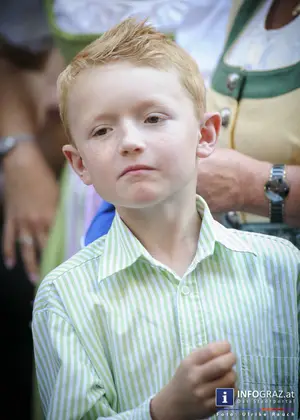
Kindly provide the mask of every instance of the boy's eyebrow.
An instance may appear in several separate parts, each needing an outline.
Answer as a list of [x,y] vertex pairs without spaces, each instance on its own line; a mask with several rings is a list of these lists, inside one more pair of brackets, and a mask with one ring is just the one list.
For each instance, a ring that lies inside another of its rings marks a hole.
[[[162,99],[157,98],[151,98],[140,101],[135,104],[132,108],[133,111],[138,111],[138,110],[147,108],[153,106],[163,107],[165,109],[169,106],[165,100],[163,103]],[[88,120],[89,124],[93,124],[98,121],[105,119],[106,120],[112,120],[116,119],[117,115],[115,112],[103,112],[99,111],[96,115],[91,116]]]
[[167,106],[167,102],[165,99],[158,96],[155,97],[146,99],[145,99],[137,103],[135,107],[134,107],[135,109],[151,107],[152,106],[159,106],[163,107]]
[[90,124],[93,124],[98,121],[105,119],[106,120],[112,120],[116,118],[116,114],[114,113],[103,112],[103,113],[100,112],[94,115],[89,118],[87,118],[87,122]]

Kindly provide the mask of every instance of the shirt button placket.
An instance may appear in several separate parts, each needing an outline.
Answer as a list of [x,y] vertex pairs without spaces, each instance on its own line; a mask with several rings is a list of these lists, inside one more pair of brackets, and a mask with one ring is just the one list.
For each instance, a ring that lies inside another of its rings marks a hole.
[[[193,289],[191,285],[184,284],[180,288],[179,284],[178,296],[178,309],[179,331],[180,336],[181,350],[182,358],[185,358],[190,352],[191,345],[194,345],[190,341],[191,336],[190,331],[191,326],[189,316],[190,311],[191,299]],[[189,307],[189,309],[186,308]]]
[[185,296],[188,296],[190,293],[190,288],[187,286],[183,286],[181,290],[181,294]]

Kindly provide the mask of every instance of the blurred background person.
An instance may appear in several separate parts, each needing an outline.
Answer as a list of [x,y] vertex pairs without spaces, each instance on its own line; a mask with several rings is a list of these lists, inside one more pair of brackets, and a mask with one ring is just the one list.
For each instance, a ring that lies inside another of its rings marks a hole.
[[235,211],[226,214],[223,218],[224,223],[232,227],[285,237],[300,248],[300,71],[300,0],[245,0],[241,6],[232,27],[223,52],[212,81],[212,87],[208,92],[208,109],[220,112],[222,119],[222,127],[219,144],[221,149],[205,162],[199,174],[203,182],[201,189],[203,195],[215,210],[221,212]]
[[18,2],[9,0],[0,2],[0,198],[0,231],[2,244],[0,253],[1,321],[2,330],[1,339],[1,418],[30,418],[32,379],[32,341],[30,327],[34,285],[38,281],[39,267],[39,257],[44,247],[55,215],[60,186],[57,181],[63,162],[60,150],[64,135],[62,131],[56,104],[56,78],[64,63],[58,51],[54,49],[42,3],[34,0]]

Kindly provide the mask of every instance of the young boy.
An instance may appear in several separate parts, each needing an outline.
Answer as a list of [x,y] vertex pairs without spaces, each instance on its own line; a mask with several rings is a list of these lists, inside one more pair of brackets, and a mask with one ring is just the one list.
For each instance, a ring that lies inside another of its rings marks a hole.
[[220,126],[220,116],[205,112],[205,91],[200,73],[194,61],[173,42],[147,25],[128,19],[106,33],[80,53],[60,76],[58,84],[61,115],[71,142],[62,149],[73,168],[85,184],[93,184],[101,197],[115,205],[117,213],[110,232],[81,251],[47,276],[40,286],[34,305],[33,330],[38,380],[43,407],[47,419],[78,419],[193,420],[207,418],[217,413],[219,405],[232,405],[233,388],[239,388],[238,399],[231,414],[237,419],[249,410],[272,416],[265,408],[281,408],[299,416],[297,404],[299,348],[298,325],[298,288],[300,252],[288,242],[278,238],[227,229],[214,221],[205,202],[196,194],[197,165],[210,156],[215,147]]

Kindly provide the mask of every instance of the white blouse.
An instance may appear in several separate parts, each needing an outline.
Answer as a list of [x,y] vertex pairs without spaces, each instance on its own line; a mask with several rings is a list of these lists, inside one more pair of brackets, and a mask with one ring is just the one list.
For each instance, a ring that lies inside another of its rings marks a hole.
[[300,18],[299,14],[293,21],[278,30],[265,30],[265,21],[273,0],[266,0],[259,9],[226,54],[224,58],[225,62],[229,65],[242,67],[247,70],[260,71],[264,71],[276,69],[292,65],[300,61]]

